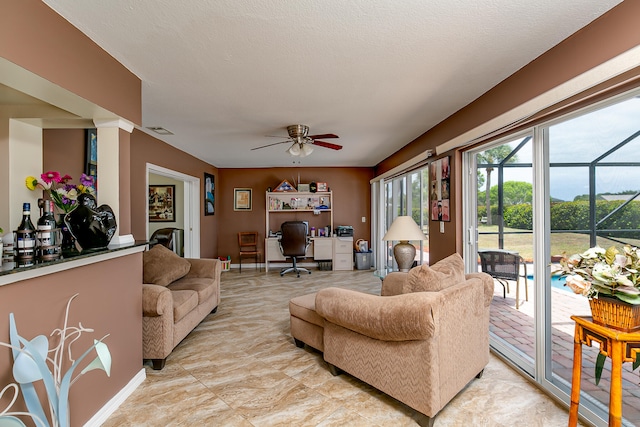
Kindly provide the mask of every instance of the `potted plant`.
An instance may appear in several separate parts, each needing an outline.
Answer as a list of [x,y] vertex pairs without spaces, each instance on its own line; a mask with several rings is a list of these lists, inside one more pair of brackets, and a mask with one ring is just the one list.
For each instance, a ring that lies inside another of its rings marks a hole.
[[[621,251],[614,246],[606,249],[596,246],[580,254],[575,254],[568,257],[563,257],[560,261],[561,269],[555,273],[566,277],[566,283],[575,293],[584,295],[591,301],[604,298],[615,304],[620,302],[637,307],[640,311],[640,249],[626,244]],[[640,328],[640,324],[630,328],[632,329]]]
[[[626,332],[633,332],[640,329],[640,249],[630,245],[625,245],[621,250],[613,246],[606,249],[596,246],[582,253],[563,257],[560,261],[561,268],[553,273],[566,277],[566,286],[572,289],[574,293],[583,295],[588,298],[594,323]],[[599,383],[606,356],[600,352],[597,358],[595,370],[596,384]],[[633,364],[633,370],[640,366],[640,353]]]

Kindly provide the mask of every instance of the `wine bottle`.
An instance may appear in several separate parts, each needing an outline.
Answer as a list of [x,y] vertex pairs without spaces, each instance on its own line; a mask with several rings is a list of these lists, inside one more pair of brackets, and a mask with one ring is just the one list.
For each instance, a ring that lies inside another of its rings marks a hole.
[[37,223],[37,246],[36,251],[38,259],[43,260],[51,260],[59,257],[59,242],[55,233],[57,227],[55,218],[53,214],[53,201],[45,200],[44,203],[44,211],[39,219]]
[[16,232],[15,242],[16,258],[18,260],[34,260],[35,254],[36,230],[30,218],[30,203],[23,203],[23,215],[22,220]]

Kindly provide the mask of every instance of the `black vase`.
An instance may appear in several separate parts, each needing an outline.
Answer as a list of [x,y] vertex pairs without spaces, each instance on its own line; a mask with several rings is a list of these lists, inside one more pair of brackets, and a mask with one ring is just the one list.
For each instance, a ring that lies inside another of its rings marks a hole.
[[68,256],[77,254],[77,249],[75,245],[75,238],[74,238],[65,222],[64,223],[65,214],[59,214],[57,223],[57,227],[61,230],[62,237],[61,246],[62,256]]
[[88,250],[100,249],[107,247],[117,228],[115,216],[111,208],[107,205],[100,205],[98,208],[96,200],[91,194],[81,194],[78,198],[78,207],[65,216],[65,222],[74,238],[83,251]]

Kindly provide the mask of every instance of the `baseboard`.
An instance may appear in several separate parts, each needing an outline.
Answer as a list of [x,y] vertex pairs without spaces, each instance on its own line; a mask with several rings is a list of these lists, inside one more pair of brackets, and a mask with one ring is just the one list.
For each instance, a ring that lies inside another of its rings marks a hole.
[[146,378],[146,372],[143,367],[129,382],[126,386],[122,389],[112,398],[90,419],[85,423],[84,427],[98,427],[102,425],[137,388]]

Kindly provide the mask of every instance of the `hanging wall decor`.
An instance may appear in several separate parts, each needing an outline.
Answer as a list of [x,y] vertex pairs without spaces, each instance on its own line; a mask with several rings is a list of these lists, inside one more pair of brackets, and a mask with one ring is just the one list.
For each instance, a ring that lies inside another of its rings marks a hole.
[[204,215],[214,215],[215,209],[215,176],[204,172],[205,187],[204,185]]
[[149,185],[149,222],[176,222],[174,205],[175,199],[175,185]]
[[430,200],[431,220],[436,221],[450,221],[450,174],[449,155],[430,163]]

